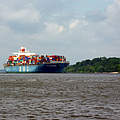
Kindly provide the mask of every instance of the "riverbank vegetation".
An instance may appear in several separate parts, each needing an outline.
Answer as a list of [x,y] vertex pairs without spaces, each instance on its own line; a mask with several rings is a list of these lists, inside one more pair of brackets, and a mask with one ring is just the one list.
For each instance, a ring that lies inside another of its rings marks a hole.
[[89,60],[85,60],[81,62],[77,62],[76,64],[68,66],[69,67],[65,68],[65,72],[76,73],[96,73],[111,72],[120,72],[120,58],[113,57],[111,58],[102,57],[98,58],[95,58],[91,60],[87,59]]

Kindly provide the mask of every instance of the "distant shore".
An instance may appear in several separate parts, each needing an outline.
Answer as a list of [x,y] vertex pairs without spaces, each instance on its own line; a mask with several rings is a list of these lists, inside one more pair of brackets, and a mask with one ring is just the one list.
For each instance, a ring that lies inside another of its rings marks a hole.
[[64,72],[69,73],[106,73],[119,74],[120,72],[120,58],[113,57],[109,58],[103,57],[98,57],[100,58],[95,58],[91,60],[88,59],[81,62],[77,62],[76,64],[68,66],[69,67],[65,68]]

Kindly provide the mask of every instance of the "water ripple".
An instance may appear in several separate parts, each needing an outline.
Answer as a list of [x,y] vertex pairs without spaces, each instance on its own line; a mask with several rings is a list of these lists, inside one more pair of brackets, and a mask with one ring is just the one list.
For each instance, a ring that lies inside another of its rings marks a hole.
[[120,114],[119,116],[120,110],[120,75],[100,74],[24,74],[0,74],[0,120],[119,120],[120,118]]

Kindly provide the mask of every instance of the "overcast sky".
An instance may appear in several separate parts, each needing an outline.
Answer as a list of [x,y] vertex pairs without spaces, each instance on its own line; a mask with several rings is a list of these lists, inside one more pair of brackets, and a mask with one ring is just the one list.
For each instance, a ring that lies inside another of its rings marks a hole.
[[105,56],[108,57],[114,57],[112,56],[119,57],[120,55],[120,0],[18,0],[0,0],[0,68],[2,68],[2,64],[6,61],[7,57],[18,50],[21,46],[25,46],[33,52],[40,54],[50,54],[65,55],[69,61],[73,64],[78,61],[81,61],[85,59],[91,59],[95,57]]

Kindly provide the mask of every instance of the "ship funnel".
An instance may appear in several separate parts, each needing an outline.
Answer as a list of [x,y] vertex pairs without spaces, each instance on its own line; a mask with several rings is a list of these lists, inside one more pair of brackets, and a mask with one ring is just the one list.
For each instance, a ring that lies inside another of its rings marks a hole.
[[25,47],[21,47],[20,52],[24,53],[26,50],[26,48]]

